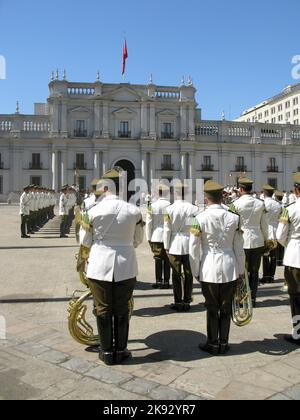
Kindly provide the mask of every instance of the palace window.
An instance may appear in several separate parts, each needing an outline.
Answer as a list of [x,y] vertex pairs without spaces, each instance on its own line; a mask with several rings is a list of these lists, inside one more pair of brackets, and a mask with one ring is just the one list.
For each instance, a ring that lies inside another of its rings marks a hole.
[[2,155],[0,152],[0,169],[4,169],[4,163],[2,161]]
[[119,137],[122,138],[129,138],[131,137],[131,133],[129,129],[129,122],[127,121],[121,121],[120,124]]
[[286,109],[290,108],[291,103],[289,102],[291,101],[287,101],[285,104]]
[[278,188],[278,180],[275,178],[269,178],[268,180],[268,184],[277,190]]
[[278,112],[282,112],[283,108],[283,106],[281,103],[278,107]]
[[3,176],[0,176],[0,194],[3,194]]
[[80,191],[86,190],[86,177],[84,176],[80,176],[78,180],[79,182],[79,187]]
[[42,169],[41,157],[40,153],[33,153],[32,156],[32,160],[30,164],[30,169],[33,169],[38,170]]
[[42,186],[42,177],[40,176],[31,176],[30,179],[30,184],[32,184],[36,186]]
[[174,137],[174,133],[172,131],[172,123],[163,123],[163,127],[162,136],[163,139],[172,139]]
[[76,163],[74,169],[83,170],[87,169],[86,168],[85,159],[85,155],[81,153],[79,154],[80,153],[76,154]]
[[163,159],[162,168],[164,170],[171,170],[175,167],[174,166],[172,163],[172,156],[170,155],[163,155]]
[[293,99],[293,104],[294,106],[298,105],[299,101],[297,96],[296,98]]
[[87,137],[86,122],[85,120],[77,120],[76,123],[76,129],[74,131],[74,137]]

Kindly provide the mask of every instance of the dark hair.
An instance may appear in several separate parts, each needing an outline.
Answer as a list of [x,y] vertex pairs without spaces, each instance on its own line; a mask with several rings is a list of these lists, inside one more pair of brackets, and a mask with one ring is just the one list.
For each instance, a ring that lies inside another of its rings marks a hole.
[[253,187],[252,185],[246,185],[248,186],[244,185],[240,185],[240,188],[244,190],[245,192],[250,193],[252,191]]
[[266,196],[272,198],[272,197],[274,193],[273,191],[269,191],[265,190],[264,193]]
[[221,190],[220,192],[212,193],[206,193],[206,197],[211,201],[216,204],[220,204],[218,203],[222,202],[223,198],[223,193]]

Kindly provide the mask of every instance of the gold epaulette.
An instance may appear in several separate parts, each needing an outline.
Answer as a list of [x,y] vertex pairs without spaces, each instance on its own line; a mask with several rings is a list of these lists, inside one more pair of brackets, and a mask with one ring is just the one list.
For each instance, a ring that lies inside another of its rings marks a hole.
[[90,224],[89,217],[87,211],[84,211],[82,214],[81,220],[80,224],[82,228],[88,232],[89,231],[91,231],[92,227]]
[[283,208],[281,214],[280,219],[280,223],[287,224],[289,223],[289,213],[287,208]]
[[229,208],[229,210],[230,212],[235,214],[238,215],[239,215],[237,210],[233,203],[232,203]]
[[164,222],[167,223],[171,221],[169,220],[171,220],[169,215],[167,213],[164,217]]
[[190,232],[193,236],[197,237],[200,237],[201,233],[201,229],[199,224],[197,220],[198,219],[194,219],[194,221],[193,225],[190,230]]

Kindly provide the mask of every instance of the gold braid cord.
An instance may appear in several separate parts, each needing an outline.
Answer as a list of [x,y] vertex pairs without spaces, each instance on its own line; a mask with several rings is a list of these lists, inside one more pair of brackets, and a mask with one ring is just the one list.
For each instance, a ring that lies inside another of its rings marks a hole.
[[[87,322],[86,317],[88,309],[87,302],[93,298],[92,293],[89,288],[84,291],[75,291],[69,304],[68,313],[68,323],[69,331],[73,339],[80,344],[91,347],[100,346],[99,336],[94,334],[93,327]],[[86,266],[89,255],[89,248],[81,246],[78,255],[76,255],[77,263],[77,271],[79,275],[80,282],[85,286],[88,287],[86,272]],[[132,299],[129,303],[129,314],[131,319],[134,309],[134,300]]]

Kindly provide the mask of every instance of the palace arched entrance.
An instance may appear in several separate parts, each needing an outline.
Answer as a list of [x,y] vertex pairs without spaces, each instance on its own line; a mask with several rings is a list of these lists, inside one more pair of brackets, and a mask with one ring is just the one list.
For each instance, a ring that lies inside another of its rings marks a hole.
[[[131,182],[131,181],[135,180],[136,176],[136,170],[134,164],[128,160],[124,159],[121,160],[115,163],[114,167],[119,167],[125,171],[127,172],[127,188]],[[128,191],[128,200],[130,200],[131,196],[135,193],[133,192],[132,192]]]

